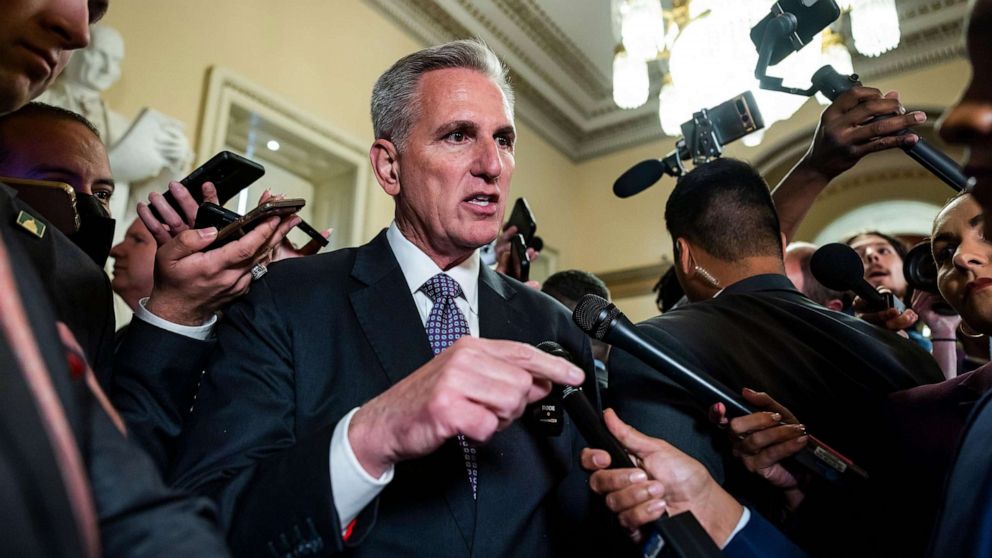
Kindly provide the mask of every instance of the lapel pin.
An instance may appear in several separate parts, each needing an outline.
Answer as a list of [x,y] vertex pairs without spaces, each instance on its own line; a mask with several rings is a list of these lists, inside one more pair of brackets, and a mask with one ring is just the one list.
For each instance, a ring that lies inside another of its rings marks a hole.
[[21,210],[18,215],[16,221],[18,225],[38,238],[43,238],[47,228],[45,224],[25,211]]

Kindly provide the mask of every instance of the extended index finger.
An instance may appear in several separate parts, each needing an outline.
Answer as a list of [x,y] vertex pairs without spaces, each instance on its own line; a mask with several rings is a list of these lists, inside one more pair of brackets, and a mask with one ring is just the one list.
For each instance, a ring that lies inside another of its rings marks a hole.
[[580,368],[563,358],[554,356],[528,344],[513,341],[501,340],[484,340],[488,342],[480,344],[481,349],[494,357],[503,359],[525,370],[537,379],[549,381],[553,383],[580,386],[584,379],[584,373]]

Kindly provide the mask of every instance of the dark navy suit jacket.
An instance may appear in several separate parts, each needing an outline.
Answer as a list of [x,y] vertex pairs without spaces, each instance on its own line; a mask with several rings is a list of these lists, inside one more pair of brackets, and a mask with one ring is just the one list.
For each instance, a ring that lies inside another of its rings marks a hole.
[[[427,336],[402,272],[383,233],[363,247],[279,263],[227,312],[218,329],[218,341],[181,442],[174,483],[210,495],[219,503],[231,546],[239,556],[283,554],[302,555],[340,553],[358,556],[553,556],[567,551],[568,541],[578,545],[580,555],[594,551],[609,522],[586,524],[598,518],[577,457],[584,443],[570,423],[560,437],[544,437],[519,420],[479,448],[479,495],[474,503],[457,444],[452,440],[431,456],[397,464],[394,480],[359,517],[349,541],[342,541],[329,478],[329,445],[334,426],[350,410],[389,388],[432,358]],[[592,391],[596,386],[588,340],[572,323],[566,309],[546,295],[483,267],[479,279],[480,337],[514,340],[532,344],[553,339],[579,358]]]

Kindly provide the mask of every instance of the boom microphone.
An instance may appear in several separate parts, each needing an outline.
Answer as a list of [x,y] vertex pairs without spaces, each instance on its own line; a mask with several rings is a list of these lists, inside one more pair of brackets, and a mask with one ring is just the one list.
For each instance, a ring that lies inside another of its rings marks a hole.
[[[666,547],[671,550],[669,555],[681,558],[717,558],[723,555],[690,511],[673,516],[664,515],[648,526],[655,532],[648,537],[642,548],[642,555],[646,558],[657,556]],[[610,468],[636,468],[621,443],[609,431],[600,413],[594,409],[580,387],[563,386],[555,384],[554,388],[561,396],[565,409],[578,430],[590,447],[607,451],[611,458]],[[536,347],[550,354],[575,363],[570,353],[553,341],[544,341]]]
[[810,261],[810,270],[816,280],[826,287],[838,291],[852,291],[867,303],[866,312],[879,312],[894,307],[903,310],[901,303],[891,293],[880,292],[864,279],[864,266],[860,256],[850,246],[840,243],[829,243],[816,250]]
[[642,192],[660,180],[665,173],[665,165],[660,161],[656,159],[649,159],[641,162],[635,165],[622,174],[615,182],[613,186],[613,191],[616,196],[620,198],[626,198]]
[[[703,371],[691,369],[667,354],[652,341],[644,336],[615,305],[596,295],[588,294],[578,301],[573,314],[573,320],[582,330],[595,339],[604,341],[633,355],[649,366],[661,372],[689,392],[706,408],[716,402],[723,402],[729,419],[757,412],[724,385]],[[809,442],[793,459],[827,480],[840,484],[868,479],[867,473],[847,458],[814,437],[809,435]]]

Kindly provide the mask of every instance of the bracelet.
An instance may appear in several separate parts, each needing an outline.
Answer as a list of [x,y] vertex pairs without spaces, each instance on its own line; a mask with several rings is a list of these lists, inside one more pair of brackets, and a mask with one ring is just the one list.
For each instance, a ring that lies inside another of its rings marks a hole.
[[955,338],[930,338],[931,342],[936,342],[940,341],[947,342],[955,342],[958,340]]

